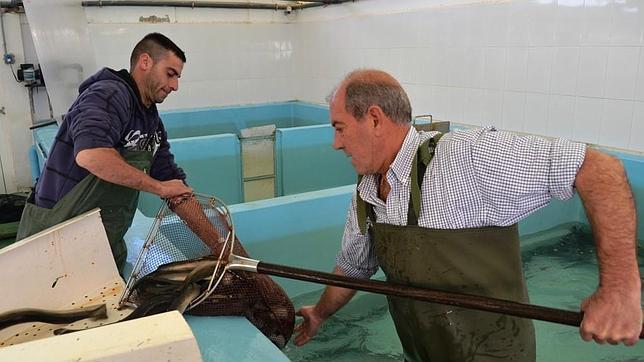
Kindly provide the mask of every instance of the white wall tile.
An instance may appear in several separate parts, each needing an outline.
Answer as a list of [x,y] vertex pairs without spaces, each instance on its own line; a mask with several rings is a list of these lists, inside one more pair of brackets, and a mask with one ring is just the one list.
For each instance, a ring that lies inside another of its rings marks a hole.
[[527,75],[528,53],[528,49],[524,47],[513,47],[507,49],[506,54],[505,85],[505,90],[516,91],[525,91],[527,87]]
[[465,60],[467,56],[465,52],[465,48],[460,47],[458,48],[448,48],[448,61],[449,65],[448,72],[448,84],[453,87],[464,87],[466,82],[465,77]]
[[529,43],[530,38],[531,22],[533,15],[530,10],[532,6],[528,1],[514,1],[507,5],[509,7],[508,12],[508,31],[507,44],[510,46],[524,46]]
[[609,53],[608,59],[605,98],[628,99],[633,99],[637,79],[636,78],[640,53],[640,47],[611,47]]
[[609,48],[607,47],[582,47],[580,51],[580,60],[576,94],[581,96],[590,97],[602,97],[604,94]]
[[550,81],[550,92],[554,94],[565,95],[571,95],[575,94],[579,59],[579,47],[557,47],[554,51],[554,59],[552,66]]
[[570,96],[549,95],[548,108],[547,136],[567,138],[570,139],[573,135],[573,126],[575,111],[575,97]]
[[642,152],[644,151],[644,102],[634,102],[634,108],[632,124],[628,148],[634,150]]
[[505,130],[516,131],[523,131],[524,127],[525,108],[526,98],[526,94],[522,92],[504,92],[503,97],[503,116],[501,128]]
[[612,0],[585,0],[585,5],[583,15],[583,24],[581,36],[581,45],[600,46],[607,46],[610,42],[610,25],[612,9]]
[[479,7],[479,12],[484,12],[479,15],[479,21],[483,21],[485,24],[483,31],[485,37],[484,44],[488,46],[507,46],[508,28],[509,21],[508,17],[509,11],[507,4],[499,3],[490,3],[483,7]]
[[476,89],[470,88],[466,90],[466,96],[464,105],[463,118],[463,122],[468,124],[477,125],[482,125],[481,118],[481,114],[483,106],[484,98],[485,91],[481,89]]
[[574,46],[580,43],[583,21],[584,0],[558,0],[555,12],[555,27],[554,32],[555,44],[559,46]]
[[449,104],[448,115],[448,119],[455,122],[463,122],[464,114],[464,104],[466,97],[466,92],[464,88],[454,87],[450,87],[448,90],[448,98]]
[[548,95],[533,93],[528,93],[526,96],[525,117],[524,126],[524,132],[545,136],[547,133],[548,105]]
[[630,141],[630,137],[633,115],[633,101],[611,100],[606,100],[602,117],[602,122],[600,131],[599,144],[619,148],[627,148]]
[[483,87],[485,88],[499,90],[504,89],[505,81],[506,48],[492,47],[484,49],[485,64],[484,62]]
[[599,135],[601,127],[601,122],[603,111],[603,106],[604,100],[600,98],[595,98],[577,97],[573,129],[573,134],[572,139],[583,142],[597,144],[599,140]]
[[502,91],[487,89],[483,97],[483,102],[481,112],[481,123],[488,125],[493,125],[500,128],[502,124],[503,114],[503,93]]
[[478,20],[478,15],[473,6],[465,6],[448,10],[446,14],[450,18],[448,33],[448,44],[455,46],[462,47],[470,45],[472,42],[472,25]]
[[642,44],[642,33],[644,30],[644,3],[640,0],[616,0],[612,8],[612,12],[610,32],[610,44],[620,46],[636,46]]
[[528,50],[527,82],[527,90],[530,92],[548,93],[550,86],[550,81],[552,64],[554,57],[554,48],[550,47],[533,47]]
[[636,85],[635,98],[636,99],[640,101],[644,101],[644,48],[640,48],[640,55],[639,60],[638,73]]
[[430,113],[435,117],[439,119],[445,120],[449,120],[449,88],[442,86],[432,86],[432,110]]
[[431,86],[422,84],[402,84],[403,87],[407,93],[412,107],[412,115],[416,116],[417,115],[432,114],[431,100],[432,96],[432,91]]
[[434,85],[447,86],[448,84],[448,75],[449,63],[447,47],[437,46],[430,49],[431,54],[431,58],[429,61],[429,66],[430,83]]
[[466,52],[464,59],[464,86],[472,88],[481,88],[484,71],[484,67],[485,61],[483,54],[484,54],[483,48],[477,47],[473,48],[468,48],[464,51]]
[[557,6],[556,1],[548,0],[544,1],[529,1],[531,16],[530,21],[530,38],[529,42],[531,46],[553,46],[555,39],[555,11]]

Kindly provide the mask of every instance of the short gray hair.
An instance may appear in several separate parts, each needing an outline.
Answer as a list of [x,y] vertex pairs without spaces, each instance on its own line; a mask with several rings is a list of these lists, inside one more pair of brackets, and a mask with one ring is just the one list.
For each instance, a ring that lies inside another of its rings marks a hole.
[[[369,107],[373,105],[379,106],[385,115],[397,123],[404,124],[410,123],[412,118],[410,101],[406,93],[398,81],[386,72],[372,69],[360,69],[352,72],[347,75],[341,84],[345,89],[345,110],[357,119],[362,118],[366,113]],[[335,89],[331,96],[334,97],[338,89]]]

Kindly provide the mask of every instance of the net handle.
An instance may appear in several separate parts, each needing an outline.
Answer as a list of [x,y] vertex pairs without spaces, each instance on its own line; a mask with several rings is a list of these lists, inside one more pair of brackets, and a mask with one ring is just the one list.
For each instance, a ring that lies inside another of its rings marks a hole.
[[[470,294],[450,292],[427,288],[422,288],[403,285],[376,280],[355,278],[334,274],[268,263],[261,261],[242,257],[231,254],[225,270],[240,270],[328,285],[411,299],[428,302],[490,312],[566,325],[579,327],[583,318],[583,312],[565,310]],[[644,339],[644,327],[638,338]]]

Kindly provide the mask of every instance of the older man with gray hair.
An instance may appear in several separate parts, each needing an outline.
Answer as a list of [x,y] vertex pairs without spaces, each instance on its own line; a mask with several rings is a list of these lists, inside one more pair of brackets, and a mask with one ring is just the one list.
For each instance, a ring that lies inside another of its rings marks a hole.
[[[335,131],[333,147],[347,154],[361,178],[350,206],[341,249],[337,255],[334,273],[368,279],[381,267],[391,282],[524,302],[528,301],[521,260],[517,222],[549,203],[551,198],[568,199],[578,190],[593,230],[599,257],[600,283],[595,293],[582,303],[584,317],[580,330],[583,339],[604,343],[633,345],[638,339],[642,326],[640,279],[636,256],[636,223],[634,201],[623,167],[617,159],[577,143],[560,139],[548,140],[533,136],[519,136],[490,127],[451,132],[443,135],[436,132],[418,132],[411,124],[411,107],[407,96],[398,81],[388,74],[377,70],[360,70],[349,73],[330,97],[330,118]],[[533,323],[526,319],[392,297],[388,297],[389,308],[402,343],[406,361],[442,361],[535,360],[535,340]],[[313,338],[324,321],[352,298],[356,291],[328,286],[315,306],[303,306],[297,313],[305,319],[296,328],[296,345],[303,345]]]

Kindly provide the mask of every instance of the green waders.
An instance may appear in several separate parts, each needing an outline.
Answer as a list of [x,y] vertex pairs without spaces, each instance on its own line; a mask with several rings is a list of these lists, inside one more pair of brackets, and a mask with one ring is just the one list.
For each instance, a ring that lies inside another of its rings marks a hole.
[[[17,241],[97,207],[101,209],[101,217],[117,267],[122,272],[127,256],[127,250],[123,237],[131,225],[136,209],[139,191],[102,180],[90,173],[75,186],[51,209],[39,207],[29,202],[25,206],[17,234]],[[140,170],[145,171],[149,169],[152,159],[152,152],[146,151],[127,151],[122,155],[126,162]]]
[[[527,303],[528,299],[522,267],[517,226],[445,230],[417,227],[417,217],[420,206],[420,186],[424,169],[419,173],[418,168],[424,168],[419,159],[427,165],[433,153],[431,146],[429,160],[418,152],[412,169],[412,196],[410,200],[407,227],[377,223],[369,230],[379,263],[389,281],[412,286],[505,299]],[[534,328],[531,320],[498,314],[411,300],[397,297],[388,297],[389,308],[404,350],[405,361],[535,361],[535,341]],[[373,207],[358,199],[358,215],[366,214],[375,221]],[[422,144],[420,149],[428,150]]]

